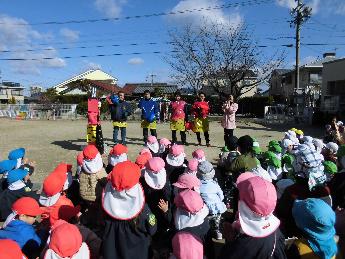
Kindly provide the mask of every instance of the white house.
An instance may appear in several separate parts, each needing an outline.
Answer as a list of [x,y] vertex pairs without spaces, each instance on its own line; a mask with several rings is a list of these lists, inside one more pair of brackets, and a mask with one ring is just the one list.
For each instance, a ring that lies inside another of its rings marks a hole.
[[[97,70],[89,70],[73,77],[66,80],[52,87],[53,88],[58,92],[56,93],[60,93],[68,88],[68,84],[74,81],[76,81],[80,79],[88,79],[90,80],[97,81],[109,84],[114,85],[117,83],[118,79],[103,71],[99,69],[95,69]],[[85,94],[85,93],[78,89],[74,89],[73,91],[68,92],[68,94]]]

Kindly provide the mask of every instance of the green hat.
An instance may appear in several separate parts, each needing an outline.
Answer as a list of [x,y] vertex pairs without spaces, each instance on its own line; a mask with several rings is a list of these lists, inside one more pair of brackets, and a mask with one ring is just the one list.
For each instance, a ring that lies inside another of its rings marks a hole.
[[227,146],[224,146],[221,150],[221,152],[229,152],[229,150]]
[[340,145],[337,152],[337,157],[340,158],[344,156],[345,156],[345,145]]
[[286,154],[282,157],[282,161],[283,163],[288,165],[291,166],[294,160],[294,157],[290,154]]
[[266,161],[268,165],[273,166],[276,168],[281,168],[281,162],[274,153],[275,152],[270,151],[268,151],[264,153],[264,156]]
[[273,152],[280,153],[282,152],[282,149],[278,141],[274,140],[273,140],[271,141],[270,141],[267,147],[268,147],[268,150]]
[[338,171],[338,169],[335,163],[330,161],[325,161],[323,162],[324,168],[324,172],[327,173],[332,174],[336,174]]

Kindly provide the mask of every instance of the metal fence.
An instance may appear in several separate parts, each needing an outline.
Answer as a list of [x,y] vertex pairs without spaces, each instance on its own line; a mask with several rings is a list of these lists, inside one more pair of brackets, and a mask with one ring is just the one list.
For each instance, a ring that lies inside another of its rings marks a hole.
[[59,119],[73,119],[77,118],[77,109],[76,111],[77,104],[55,104],[51,105],[37,104],[0,104],[0,118],[3,117],[15,119],[48,119],[52,120]]

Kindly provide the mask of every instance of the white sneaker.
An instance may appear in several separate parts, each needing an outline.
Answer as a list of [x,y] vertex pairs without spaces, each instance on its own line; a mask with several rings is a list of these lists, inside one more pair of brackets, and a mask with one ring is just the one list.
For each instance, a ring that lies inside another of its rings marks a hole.
[[224,239],[222,237],[222,233],[220,231],[216,231],[216,239],[219,240]]

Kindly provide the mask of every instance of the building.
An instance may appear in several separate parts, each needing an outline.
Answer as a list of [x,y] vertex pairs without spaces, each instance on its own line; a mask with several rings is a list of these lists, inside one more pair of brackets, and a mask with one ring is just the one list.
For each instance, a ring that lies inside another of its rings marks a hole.
[[[284,88],[285,84],[291,84],[292,77],[286,77],[282,75],[288,74],[292,70],[290,69],[275,69],[274,71],[273,69],[271,76],[269,80],[269,89],[268,93],[270,96],[277,97],[277,99],[282,99],[287,100],[288,96],[293,94],[293,91],[289,92],[288,91],[289,89],[285,87]],[[288,80],[288,82],[285,81]]]
[[302,107],[310,106],[314,107],[320,98],[321,93],[322,77],[323,63],[336,60],[335,53],[324,53],[323,58],[310,63],[304,65],[300,67],[299,72],[300,70],[299,86],[297,89],[296,85],[295,78],[295,70],[293,69],[285,73],[281,73],[277,70],[273,71],[270,82],[270,93],[278,95],[282,98],[288,103],[294,103]]
[[39,95],[43,92],[44,92],[44,90],[42,86],[30,86],[29,90],[30,92],[30,96],[33,97]]
[[0,103],[4,104],[13,103],[14,100],[16,102],[14,103],[20,104],[24,103],[24,91],[25,87],[22,86],[18,83],[10,82],[2,82],[0,85]]
[[[116,85],[118,79],[110,75],[99,69],[95,69],[97,70],[89,70],[85,72],[70,78],[52,87],[53,88],[55,89],[58,94],[65,92],[66,94],[66,91],[70,86],[72,82],[77,82],[75,81],[86,79],[94,81],[96,81],[109,85]],[[68,94],[75,95],[80,95],[87,94],[86,92],[81,90],[77,88],[76,88],[72,90],[74,91],[68,91]]]
[[[236,89],[243,87],[241,91],[242,94],[237,97],[250,97],[254,96],[257,92],[258,83],[258,78],[256,74],[251,70],[247,70],[245,71],[234,71],[233,73],[234,81],[236,81]],[[229,76],[223,73],[219,73],[215,76],[217,81],[215,85],[219,87],[220,93],[237,95],[233,87],[231,87],[231,81],[229,80]],[[218,96],[218,94],[215,90],[210,79],[204,79],[203,82],[203,86],[201,90],[208,96]]]
[[322,87],[321,109],[327,112],[336,114],[337,113],[343,113],[345,110],[345,58],[340,58],[342,59],[338,59],[331,61],[325,62],[323,65],[323,72],[322,77],[323,75]]
[[167,83],[152,83],[154,84],[148,83],[126,83],[124,87],[120,90],[124,90],[125,94],[135,97],[137,97],[142,96],[145,90],[149,90],[152,94],[153,95],[160,95],[158,96],[165,95],[172,96],[178,89],[177,85],[170,85]]

